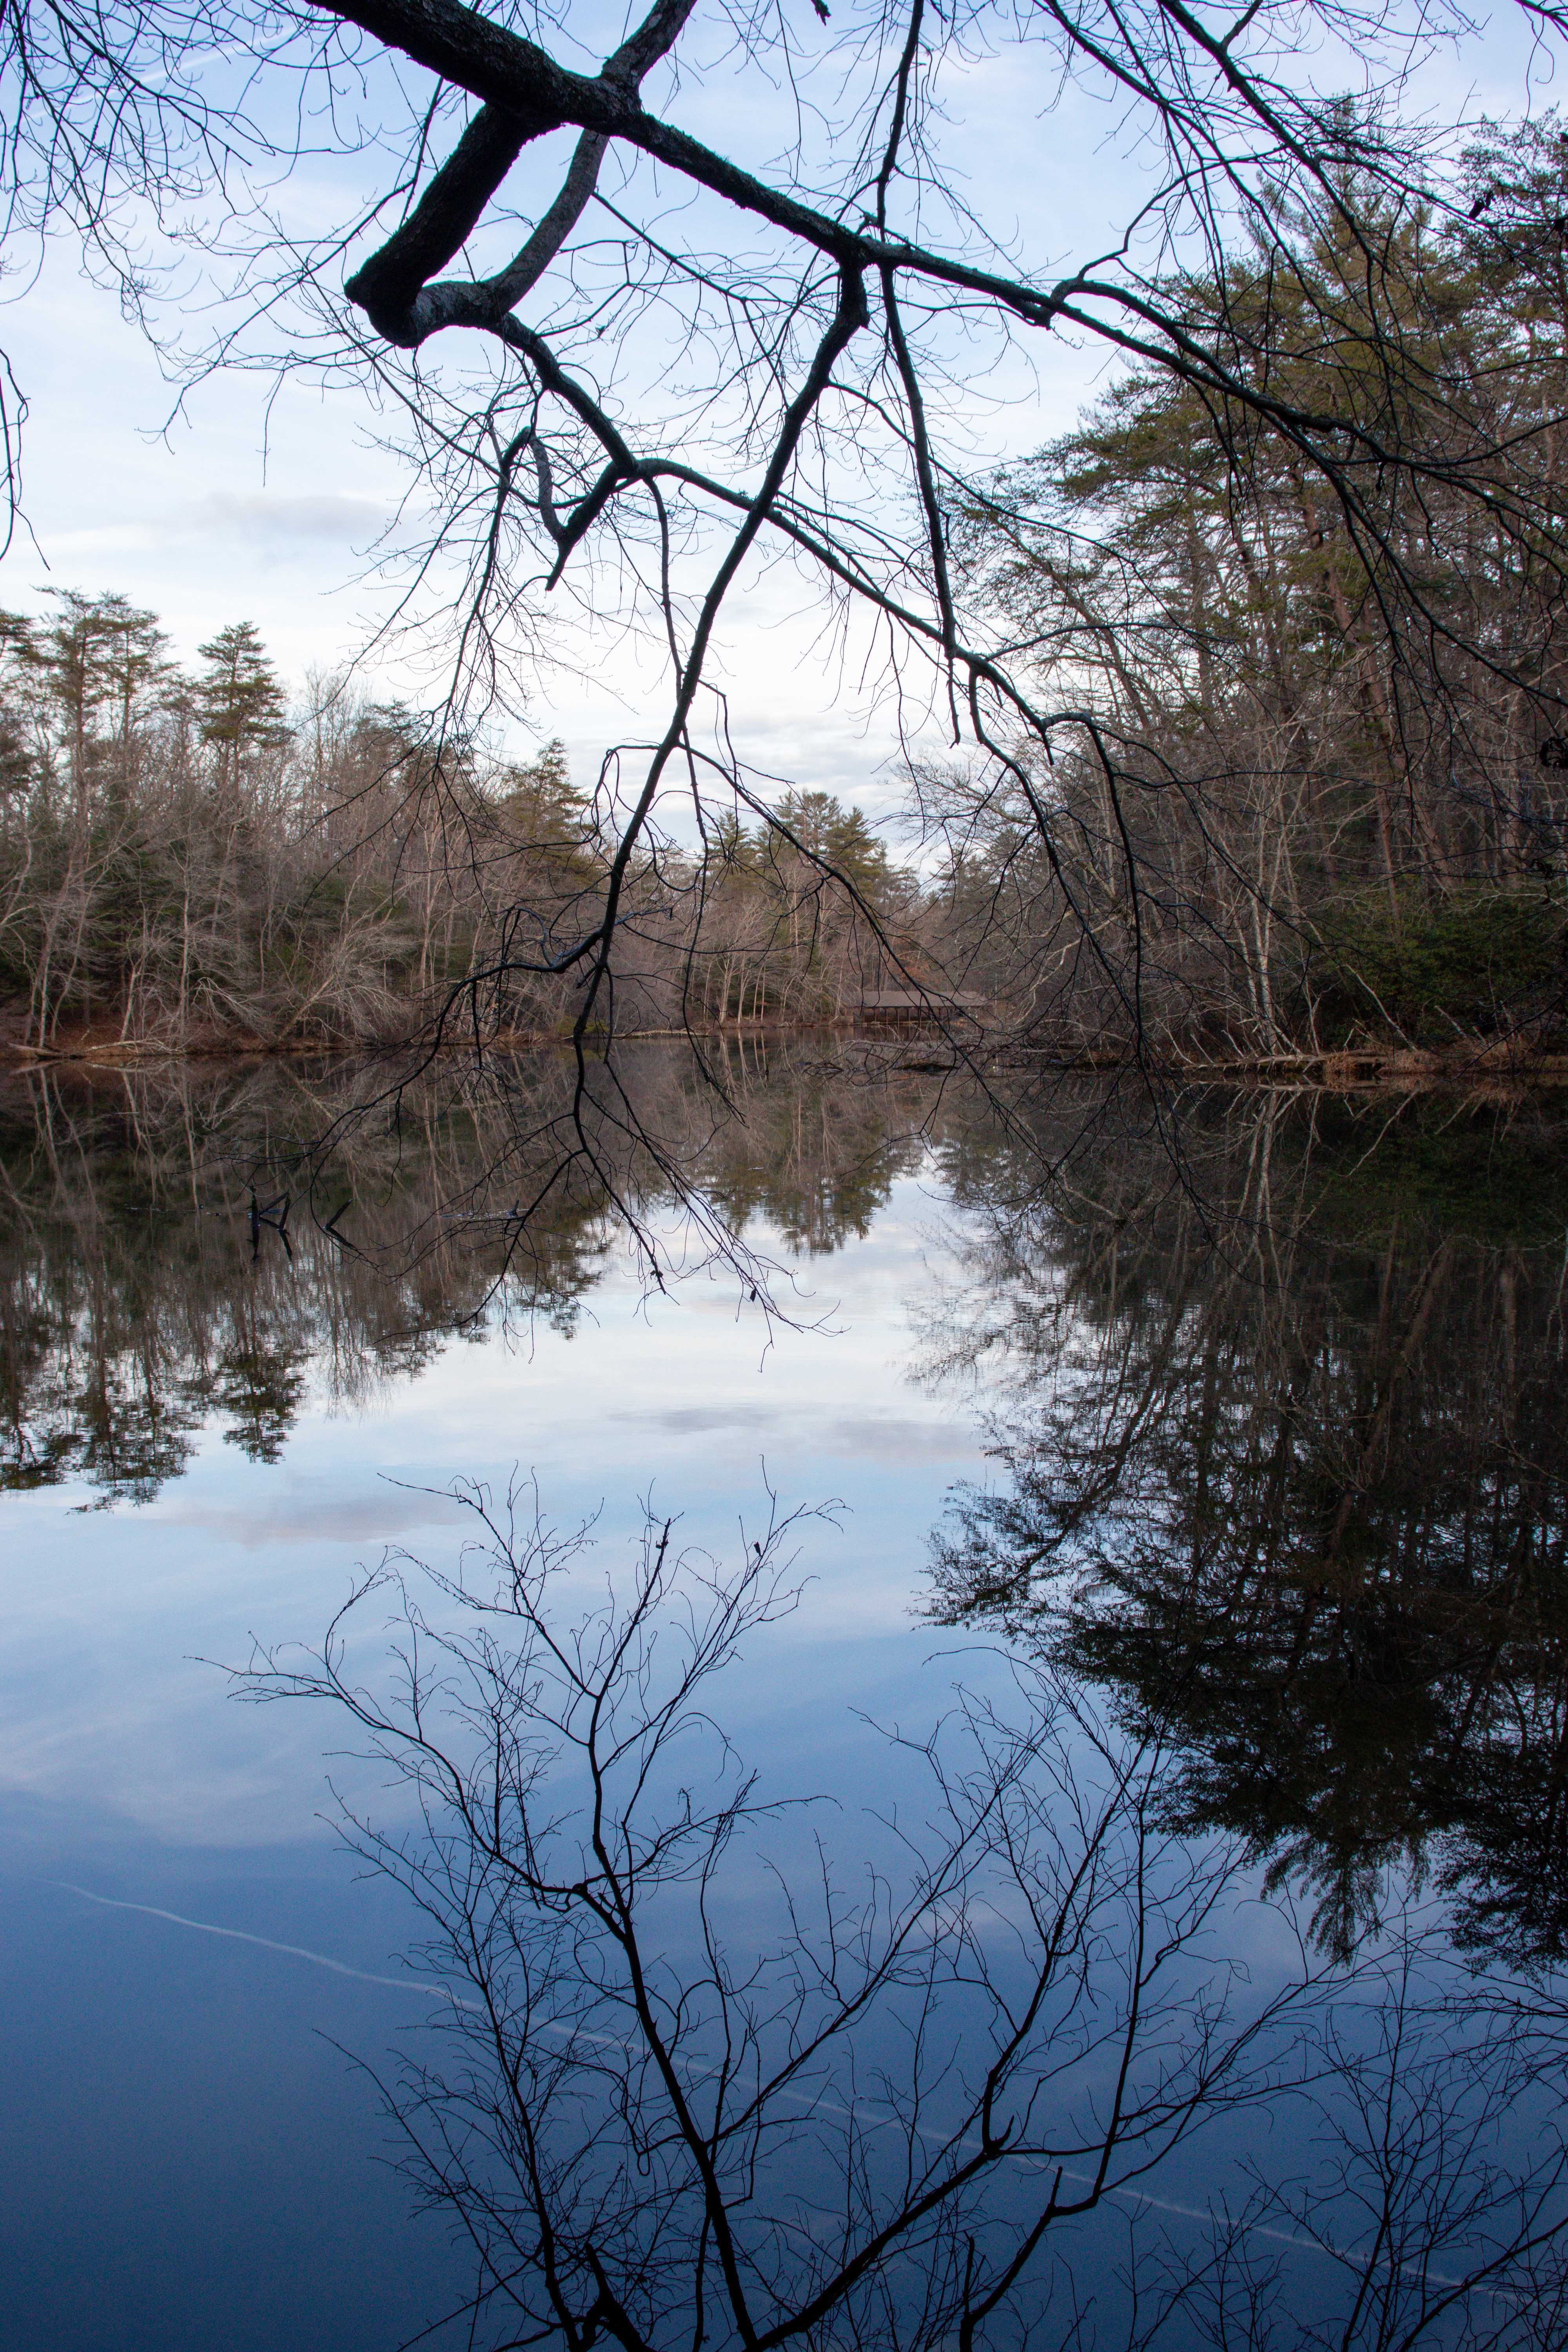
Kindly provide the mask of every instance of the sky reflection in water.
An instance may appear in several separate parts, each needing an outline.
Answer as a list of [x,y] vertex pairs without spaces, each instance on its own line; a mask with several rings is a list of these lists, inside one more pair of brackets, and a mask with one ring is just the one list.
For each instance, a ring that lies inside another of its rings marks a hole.
[[406,2189],[376,2159],[391,2145],[372,2091],[321,2034],[373,2061],[424,2004],[409,1990],[337,1974],[285,1953],[89,1902],[59,1883],[316,1951],[374,1978],[395,1974],[409,1920],[395,1897],[356,1883],[324,1822],[323,1721],[307,1711],[236,1708],[211,1661],[243,1662],[251,1642],[315,1635],[363,1563],[390,1544],[447,1559],[462,1515],[437,1490],[459,1474],[505,1485],[515,1465],[537,1473],[547,1509],[567,1521],[600,1508],[606,1557],[615,1556],[646,1492],[697,1542],[732,1553],[737,1518],[766,1507],[765,1483],[791,1503],[842,1500],[841,1531],[816,1525],[800,1566],[813,1580],[804,1604],[749,1675],[744,1713],[757,1761],[816,1781],[850,1738],[848,1706],[906,1700],[935,1643],[910,1625],[924,1538],[951,1481],[980,1458],[970,1419],[907,1380],[909,1296],[922,1285],[936,1203],[929,1183],[900,1178],[870,1234],[831,1256],[795,1262],[811,1329],[773,1328],[719,1278],[647,1300],[629,1253],[616,1249],[570,1337],[551,1326],[447,1341],[412,1378],[389,1378],[354,1412],[312,1366],[277,1461],[248,1459],[210,1416],[181,1474],[142,1505],[92,1510],[99,1492],[79,1477],[5,1496],[0,1831],[7,2013],[26,2029],[7,2037],[1,2294],[15,2352],[391,2345],[461,2279],[438,2223],[405,2234]]
[[321,1790],[314,1727],[216,1706],[219,1685],[195,1657],[242,1663],[250,1639],[302,1636],[384,1546],[449,1549],[462,1514],[439,1490],[460,1474],[504,1486],[515,1465],[537,1474],[547,1509],[563,1521],[605,1507],[605,1533],[637,1524],[638,1497],[649,1490],[697,1542],[731,1549],[738,1514],[765,1502],[765,1480],[792,1504],[842,1499],[844,1534],[813,1537],[810,1597],[786,1643],[881,1635],[905,1646],[927,1534],[951,1479],[979,1463],[978,1440],[951,1398],[928,1394],[907,1381],[909,1293],[920,1286],[935,1200],[917,1179],[903,1180],[869,1238],[802,1270],[821,1330],[769,1329],[718,1277],[646,1302],[629,1255],[618,1254],[572,1337],[542,1325],[503,1339],[451,1341],[412,1380],[388,1381],[359,1415],[329,1407],[313,1381],[278,1463],[255,1463],[209,1427],[183,1474],[142,1507],[82,1518],[87,1491],[74,1483],[5,1497],[16,1574],[6,1604],[8,1700],[0,1746],[5,1781],[58,1801],[91,1802],[111,1789],[116,1805],[153,1833],[215,1843],[306,1834]]
[[[1177,1793],[1193,1848],[1239,1826],[1258,1854],[1225,1908],[1222,1944],[1265,1990],[1290,1964],[1286,1916],[1256,1903],[1262,1869],[1288,1851],[1352,1936],[1454,1847],[1444,1790],[1481,1790],[1503,1913],[1536,1937],[1532,1996],[1557,2000],[1560,1837],[1550,1829],[1563,1560],[1561,1230],[1556,1142],[1499,1144],[1500,1122],[1416,1122],[1394,1143],[1332,1145],[1310,1181],[1289,1133],[1196,1136],[1206,1207],[1124,1142],[1105,1150],[1062,1208],[1039,1195],[1032,1156],[952,1127],[926,1158],[858,1101],[863,1150],[767,1214],[786,1133],[808,1125],[797,1098],[728,1188],[758,1244],[793,1267],[804,1328],[773,1327],[721,1272],[649,1298],[622,1239],[568,1227],[538,1292],[545,1311],[461,1328],[465,1258],[391,1306],[328,1252],[245,1260],[245,1187],[219,1181],[194,1221],[167,1185],[148,1212],[129,1181],[52,1233],[37,1160],[19,1189],[6,1339],[19,1434],[7,1474],[0,1794],[7,2039],[0,2292],[17,2348],[390,2347],[468,2284],[438,2221],[410,2222],[373,2088],[334,2045],[373,2060],[418,2031],[429,1998],[403,1978],[410,1914],[385,1885],[355,1883],[321,1816],[326,1772],[351,1796],[376,1785],[311,1709],[234,1707],[218,1670],[260,1642],[309,1639],[385,1545],[449,1564],[464,1530],[447,1483],[531,1472],[556,1522],[602,1512],[599,1563],[624,1561],[642,1496],[721,1559],[767,1507],[840,1502],[839,1524],[803,1529],[799,1612],[746,1646],[723,1702],[767,1790],[837,1792],[844,1850],[869,1856],[887,1835],[863,1811],[910,1801],[911,1771],[862,1717],[924,1728],[963,1681],[1005,1694],[1009,1648],[1106,1680],[1132,1717],[1176,1684]],[[1281,2175],[1310,2148],[1309,2119],[1285,2106],[1184,2152],[1088,2237],[1088,2273],[1109,2312],[1126,2221],[1183,2232],[1237,2188],[1249,2153]],[[1331,2312],[1342,2265],[1275,2211],[1245,2242],[1307,2267],[1291,2287],[1301,2328]],[[991,1496],[954,1519],[933,1586],[927,1544],[958,1481]],[[1556,2075],[1538,2072],[1518,2128],[1552,2143]],[[1512,1804],[1529,1801],[1529,1868],[1497,1874]],[[78,1281],[75,1336],[57,1364],[40,1335]],[[1382,2030],[1371,2004],[1343,2031],[1363,2057]]]

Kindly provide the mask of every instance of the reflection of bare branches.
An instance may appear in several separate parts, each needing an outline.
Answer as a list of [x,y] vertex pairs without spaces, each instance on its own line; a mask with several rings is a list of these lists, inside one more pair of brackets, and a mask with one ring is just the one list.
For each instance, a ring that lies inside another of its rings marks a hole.
[[[974,1697],[912,1751],[926,1788],[861,1896],[847,1895],[821,1841],[806,1838],[739,1920],[729,1906],[780,1820],[710,1716],[711,1678],[793,1600],[784,1552],[801,1522],[772,1514],[733,1573],[673,1548],[671,1523],[648,1520],[633,1573],[575,1621],[557,1602],[582,1551],[518,1503],[459,1486],[480,1528],[458,1573],[415,1585],[397,1562],[359,1588],[313,1664],[267,1656],[239,1681],[245,1696],[322,1698],[344,1709],[413,1797],[418,1836],[350,1827],[360,1852],[412,1892],[431,1931],[430,1956],[454,1990],[452,2064],[407,2076],[397,2100],[426,2188],[459,2215],[481,2262],[477,2305],[508,2340],[663,2342],[683,2315],[725,2341],[977,2342],[1029,2308],[1045,2242],[1158,2167],[1199,2123],[1265,2086],[1278,2060],[1268,2037],[1300,1990],[1250,1996],[1215,1948],[1232,1860],[1180,1847],[1155,1826],[1156,1748],[1116,1744],[1053,1677],[1025,1671],[1006,1703]],[[348,1659],[364,1602],[391,1603],[400,1633],[394,1687],[366,1684]]]
[[[1083,2231],[1110,2200],[1140,2214],[1180,2214],[1157,2183],[1197,2128],[1308,2095],[1328,2138],[1296,2174],[1278,2161],[1249,2201],[1244,2165],[1234,2213],[1215,2196],[1216,2246],[1164,2264],[1133,2226],[1139,2286],[1125,2315],[1128,2349],[1163,2343],[1523,2346],[1562,2294],[1563,2147],[1548,2129],[1539,2161],[1503,2161],[1497,2102],[1525,2081],[1513,2036],[1456,2042],[1416,1947],[1335,1987],[1272,1963],[1261,1988],[1225,1957],[1239,1928],[1237,1853],[1162,1828],[1160,1742],[1113,1738],[1070,1684],[1045,1666],[1019,1664],[1001,1691],[967,1690],[930,1736],[900,1739],[888,1767],[900,1795],[854,1895],[807,1810],[770,1801],[714,1712],[716,1677],[795,1603],[788,1551],[805,1523],[771,1507],[733,1570],[676,1546],[673,1521],[649,1513],[629,1562],[583,1600],[590,1529],[563,1535],[543,1517],[536,1487],[457,1486],[477,1531],[451,1572],[392,1556],[353,1591],[317,1654],[261,1654],[235,1685],[250,1700],[315,1698],[344,1715],[398,1789],[406,1831],[345,1815],[350,1844],[414,1897],[427,1932],[421,1957],[446,1997],[447,2058],[405,2068],[389,2092],[422,2192],[458,2221],[477,2258],[475,2294],[450,2320],[474,2341],[626,2347],[847,2345],[907,2352],[1033,2343],[1047,2322],[1068,2342],[1103,2252]],[[1277,2260],[1327,2252],[1350,2284],[1322,2332]],[[391,1675],[363,1656],[364,1613],[391,1607]],[[1252,2332],[1236,2330],[1238,2282],[1251,2296]]]
[[[1250,2164],[1251,2189],[1215,2226],[1205,2252],[1170,2265],[1164,2294],[1184,2308],[1200,2340],[1257,2352],[1285,2342],[1300,2352],[1383,2352],[1426,2344],[1539,2352],[1559,2341],[1568,2284],[1562,2252],[1568,2154],[1552,2102],[1532,2091],[1542,2044],[1513,2017],[1497,2032],[1487,2004],[1435,1999],[1430,1953],[1397,1940],[1374,1980],[1312,2025],[1310,2162],[1293,2178]],[[1281,2328],[1281,2286],[1302,2254],[1314,2256],[1290,2332]]]
[[743,1041],[709,1055],[705,1071],[674,1046],[647,1047],[632,1074],[641,1122],[606,1120],[594,1139],[614,1188],[574,1158],[574,1070],[563,1055],[442,1060],[424,1079],[388,1091],[384,1072],[336,1064],[68,1076],[41,1071],[0,1087],[0,1381],[5,1426],[0,1483],[24,1486],[82,1477],[105,1498],[146,1499],[184,1466],[197,1428],[214,1412],[255,1459],[276,1459],[310,1381],[333,1403],[363,1404],[378,1382],[413,1377],[458,1330],[525,1328],[537,1318],[569,1330],[585,1296],[618,1260],[630,1220],[657,1232],[661,1268],[701,1266],[721,1236],[732,1271],[766,1272],[777,1247],[829,1252],[864,1230],[917,1151],[931,1089],[871,1064],[851,1068]]

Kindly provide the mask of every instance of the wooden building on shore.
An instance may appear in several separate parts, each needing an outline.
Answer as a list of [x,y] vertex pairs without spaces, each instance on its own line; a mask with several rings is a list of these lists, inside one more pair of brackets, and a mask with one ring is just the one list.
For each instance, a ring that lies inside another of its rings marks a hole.
[[868,1034],[902,1036],[931,1034],[957,1023],[976,1027],[989,1007],[989,1000],[975,993],[936,989],[907,988],[869,992],[861,997],[855,1014],[857,1029]]

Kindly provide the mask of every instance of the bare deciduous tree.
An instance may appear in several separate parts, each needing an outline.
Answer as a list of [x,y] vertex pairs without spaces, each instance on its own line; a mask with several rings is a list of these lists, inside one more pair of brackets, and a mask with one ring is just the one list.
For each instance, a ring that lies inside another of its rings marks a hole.
[[[1450,586],[1478,555],[1562,576],[1554,395],[1500,415],[1412,331],[1411,224],[1456,209],[1440,141],[1401,121],[1402,92],[1426,46],[1463,37],[1460,18],[1272,0],[1221,22],[1178,0],[952,13],[921,1],[811,20],[661,0],[618,40],[595,25],[425,0],[267,10],[144,1],[97,15],[45,7],[8,17],[4,120],[18,220],[68,217],[139,300],[148,283],[130,255],[151,208],[221,185],[227,208],[205,244],[229,257],[226,317],[205,361],[308,366],[364,383],[400,412],[435,521],[408,593],[457,601],[457,694],[514,694],[552,606],[574,606],[602,645],[630,625],[664,648],[668,697],[647,741],[609,753],[600,784],[614,845],[569,936],[504,941],[503,968],[574,984],[578,1053],[613,1024],[619,946],[677,782],[704,838],[737,803],[762,807],[714,664],[732,593],[764,563],[801,567],[825,625],[882,646],[909,724],[935,716],[1019,814],[1057,886],[1060,914],[1134,1051],[1142,1032],[1147,922],[1143,808],[1167,788],[1201,805],[1209,780],[1190,743],[1159,772],[1070,668],[1044,681],[953,562],[951,525],[988,476],[971,387],[980,369],[1024,365],[1042,335],[1075,335],[1184,390],[1224,479],[1285,478],[1360,567],[1362,675],[1375,703],[1390,664],[1407,705],[1447,706],[1453,664],[1550,719],[1559,700],[1536,644],[1499,644]],[[953,128],[976,62],[1002,60],[1049,117],[1069,88],[1116,105],[1145,169],[1139,196],[1103,254],[1042,271],[965,182]],[[355,194],[337,220],[286,228],[268,192],[305,124],[305,137],[361,159]],[[1051,782],[1061,760],[1098,779],[1105,871],[1084,897],[1074,806]],[[1235,888],[1267,908],[1280,880],[1268,846],[1229,862]],[[702,138],[681,120],[706,94],[739,125],[730,147]],[[1397,703],[1372,713],[1396,765]],[[1530,10],[1543,40],[1558,37],[1558,11]]]

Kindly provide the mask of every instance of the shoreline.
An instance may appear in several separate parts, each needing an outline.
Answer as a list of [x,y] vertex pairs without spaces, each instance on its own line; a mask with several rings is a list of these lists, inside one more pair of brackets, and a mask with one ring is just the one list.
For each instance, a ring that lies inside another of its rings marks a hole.
[[[897,1036],[846,1020],[809,1024],[757,1024],[623,1030],[617,1043],[822,1041],[868,1047],[891,1068],[933,1075],[961,1069],[967,1059],[998,1072],[1008,1067],[1110,1076],[1134,1074],[1167,1082],[1337,1093],[1369,1091],[1465,1091],[1568,1087],[1568,1050],[1522,1049],[1512,1040],[1435,1052],[1395,1046],[1200,1057],[1165,1049],[1140,1055],[1121,1045],[1099,1048],[1000,1039],[993,1046],[958,1052],[939,1029]],[[270,1041],[251,1037],[177,1042],[83,1038],[44,1049],[0,1040],[0,1074],[21,1075],[34,1071],[136,1071],[178,1065],[445,1058],[476,1053],[470,1035],[432,1039]],[[521,1030],[483,1040],[479,1052],[504,1056],[572,1050],[569,1036]]]

